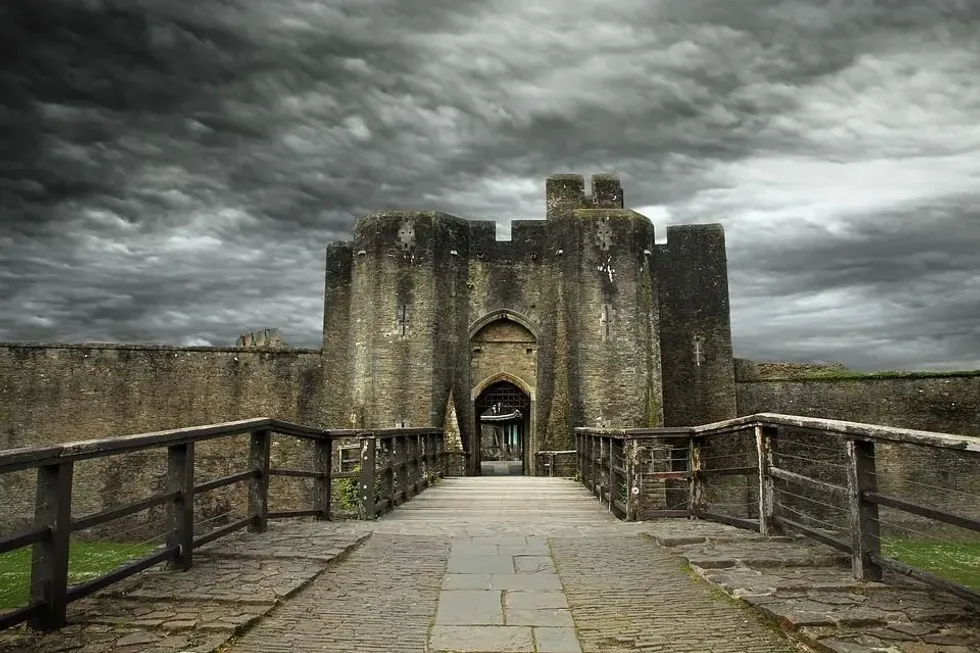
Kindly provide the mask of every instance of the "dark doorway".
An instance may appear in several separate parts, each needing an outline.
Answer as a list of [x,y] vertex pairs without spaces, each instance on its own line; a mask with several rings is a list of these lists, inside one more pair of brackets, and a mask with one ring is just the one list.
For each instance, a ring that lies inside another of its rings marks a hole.
[[482,475],[522,475],[526,467],[527,444],[530,422],[530,397],[518,387],[508,381],[499,381],[486,388],[476,400],[475,410],[480,448],[480,467]]

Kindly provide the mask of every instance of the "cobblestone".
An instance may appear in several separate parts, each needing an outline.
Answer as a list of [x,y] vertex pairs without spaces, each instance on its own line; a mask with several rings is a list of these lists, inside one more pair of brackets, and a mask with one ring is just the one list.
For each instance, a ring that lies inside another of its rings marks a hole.
[[249,631],[228,648],[228,653],[301,653],[306,651],[356,653],[384,652],[389,653],[426,651],[428,631],[435,613],[448,557],[449,538],[376,534],[340,565],[328,569],[301,592],[269,614],[259,626]]
[[271,523],[267,534],[237,533],[196,552],[194,566],[187,572],[176,572],[157,567],[122,581],[97,594],[69,605],[68,626],[52,634],[35,634],[21,627],[0,633],[0,653],[210,653],[269,613],[278,603],[302,588],[332,563],[339,560],[367,536],[358,529],[342,524],[291,521]]
[[794,537],[772,538],[762,541],[758,534],[718,525],[698,537],[695,521],[671,531],[669,523],[652,524],[645,529],[652,538],[683,557],[697,574],[766,615],[813,649],[833,653],[980,653],[980,609],[950,594],[936,591],[916,581],[886,572],[882,582],[861,582],[854,579],[847,561],[827,547]]
[[597,653],[709,651],[720,653],[783,653],[797,650],[793,644],[764,624],[751,612],[714,593],[709,585],[698,582],[683,570],[678,559],[650,541],[635,535],[609,534],[605,537],[552,539],[552,548],[584,653]]

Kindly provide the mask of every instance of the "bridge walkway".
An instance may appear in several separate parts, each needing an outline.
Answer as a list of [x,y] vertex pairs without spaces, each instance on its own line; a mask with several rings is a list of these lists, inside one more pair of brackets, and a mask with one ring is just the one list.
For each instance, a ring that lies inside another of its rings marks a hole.
[[329,651],[537,652],[546,653],[661,651],[775,652],[796,650],[783,636],[684,571],[680,560],[604,510],[580,485],[568,480],[522,477],[449,478],[373,524],[371,538],[340,564],[329,569],[228,648],[229,653]]
[[[874,587],[854,581],[840,557],[830,549],[788,538],[768,538],[719,524],[685,519],[626,524],[614,518],[578,484],[568,480],[520,477],[448,478],[376,522],[278,521],[264,534],[234,533],[199,550],[189,573],[150,570],[70,605],[70,625],[57,633],[35,637],[19,633],[0,633],[1,653],[294,653],[317,652],[618,653],[641,651],[787,652],[798,650],[795,639],[820,643],[820,650],[859,653],[883,650],[922,653],[980,651],[980,623],[975,612],[953,599],[894,581]],[[781,629],[760,618],[761,609],[796,631],[792,642]],[[725,593],[744,596],[758,611],[728,597]]]

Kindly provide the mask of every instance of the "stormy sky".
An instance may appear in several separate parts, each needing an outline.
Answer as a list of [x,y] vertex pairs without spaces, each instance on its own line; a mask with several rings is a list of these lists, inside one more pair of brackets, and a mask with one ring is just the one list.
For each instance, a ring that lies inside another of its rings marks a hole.
[[189,345],[229,345],[245,330],[276,325],[293,346],[319,346],[325,245],[349,236],[356,217],[386,208],[435,209],[474,219],[496,219],[505,237],[510,219],[544,218],[544,176],[554,172],[616,172],[623,180],[627,205],[651,217],[655,224],[721,222],[727,230],[735,355],[756,359],[839,361],[857,369],[980,369],[980,2],[969,0],[242,0],[3,0],[0,8],[0,340],[150,342]]

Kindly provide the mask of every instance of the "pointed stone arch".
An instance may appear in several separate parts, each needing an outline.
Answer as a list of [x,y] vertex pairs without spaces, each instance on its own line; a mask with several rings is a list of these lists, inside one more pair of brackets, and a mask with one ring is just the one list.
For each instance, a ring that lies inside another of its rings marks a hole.
[[511,383],[527,394],[533,402],[535,398],[534,388],[524,380],[517,376],[508,372],[498,372],[487,377],[474,386],[471,392],[471,400],[476,400],[482,392],[497,382],[504,381]]
[[482,328],[490,324],[499,320],[509,320],[521,325],[532,335],[535,341],[539,340],[537,327],[531,319],[519,312],[509,309],[499,309],[484,315],[473,322],[469,328],[469,338],[472,340]]

